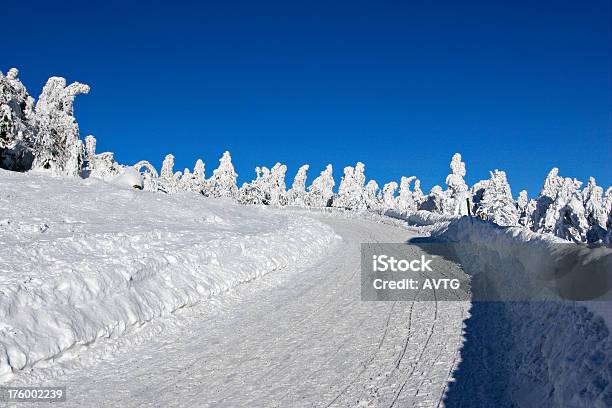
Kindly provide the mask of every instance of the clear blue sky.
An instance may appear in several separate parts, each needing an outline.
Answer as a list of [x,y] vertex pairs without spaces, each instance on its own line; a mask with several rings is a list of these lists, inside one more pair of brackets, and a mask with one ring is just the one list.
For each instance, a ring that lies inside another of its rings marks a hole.
[[47,77],[55,74],[91,85],[91,94],[77,98],[76,113],[83,137],[90,133],[97,137],[99,150],[114,151],[118,160],[128,165],[145,158],[158,167],[168,151],[176,155],[177,171],[203,157],[210,174],[223,150],[231,150],[241,182],[252,180],[255,165],[273,165],[277,160],[288,164],[288,185],[300,164],[311,163],[310,181],[330,161],[338,181],[343,167],[359,160],[366,164],[366,175],[382,183],[413,174],[421,179],[425,190],[444,181],[451,155],[457,150],[465,156],[469,184],[488,176],[489,169],[506,169],[515,195],[523,188],[536,195],[549,168],[559,165],[562,175],[585,179],[591,174],[604,186],[612,185],[611,64],[611,13],[609,0],[567,1],[318,1],[113,2],[7,2],[3,3],[1,71],[16,65],[29,91],[37,97]]

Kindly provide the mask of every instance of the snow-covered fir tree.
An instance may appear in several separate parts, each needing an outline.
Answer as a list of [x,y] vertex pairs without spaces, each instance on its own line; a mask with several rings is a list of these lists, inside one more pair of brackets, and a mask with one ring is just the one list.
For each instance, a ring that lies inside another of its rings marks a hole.
[[466,169],[465,164],[462,160],[461,154],[455,153],[452,158],[450,165],[451,172],[445,180],[450,192],[450,197],[452,200],[452,213],[449,215],[468,215],[468,206],[467,202],[468,194],[468,187],[464,180],[466,173]]
[[238,191],[237,199],[239,203],[244,204],[263,205],[267,205],[270,203],[271,195],[271,172],[266,166],[260,167],[259,166],[255,168],[256,178],[250,183],[244,183]]
[[417,208],[424,202],[426,198],[420,186],[420,180],[416,178],[414,186],[413,198]]
[[428,211],[439,214],[446,214],[450,212],[450,209],[447,203],[449,201],[445,193],[439,185],[436,185],[431,188],[429,195],[425,199],[421,205],[419,206],[419,210],[423,210]]
[[545,180],[544,185],[537,200],[535,209],[532,215],[532,231],[543,233],[551,233],[565,239],[576,242],[586,242],[589,228],[582,196],[580,189],[582,183],[575,179],[559,177],[557,168],[552,168]]
[[213,171],[213,175],[209,181],[210,195],[213,197],[236,198],[238,190],[236,182],[238,176],[235,171],[230,153],[225,151],[219,161],[219,167]]
[[198,159],[195,164],[193,174],[200,193],[206,196],[208,195],[208,188],[206,180],[206,168],[204,162],[200,159]]
[[605,240],[607,232],[608,213],[606,211],[604,200],[604,196],[603,187],[597,186],[595,178],[590,177],[587,185],[582,192],[583,203],[585,208],[585,215],[589,226],[589,230],[587,233],[587,242],[597,242]]
[[333,168],[331,164],[328,164],[325,169],[320,174],[312,183],[309,187],[307,197],[309,205],[315,207],[327,207],[331,205],[333,196],[333,187],[335,186],[335,182],[333,178]]
[[185,168],[180,178],[179,183],[179,188],[183,191],[200,193],[201,189],[198,183],[196,176],[189,168]]
[[396,182],[390,182],[383,185],[382,198],[382,206],[386,209],[397,209],[397,201],[395,195],[398,185]]
[[83,164],[78,159],[82,154],[79,149],[79,130],[78,124],[74,116],[73,104],[77,95],[88,93],[90,89],[88,85],[75,82],[67,86],[64,77],[51,77],[46,83],[36,104],[35,110],[37,125],[37,135],[33,149],[34,156],[33,169],[49,169],[52,174],[72,176],[80,173],[81,169],[73,166]]
[[300,167],[295,175],[293,183],[291,188],[287,194],[288,200],[288,204],[294,206],[302,207],[306,206],[306,188],[307,172],[309,169],[309,165],[305,164]]
[[366,178],[365,173],[365,164],[361,162],[357,162],[355,166],[354,174],[349,196],[349,208],[357,210],[362,210],[367,208],[367,204],[364,197],[365,193],[365,182]]
[[174,162],[175,157],[171,154],[167,154],[164,159],[162,165],[161,171],[159,175],[159,179],[157,181],[157,188],[161,191],[167,193],[177,193],[180,189],[179,184],[180,180],[175,177],[174,169],[175,161]]
[[5,77],[0,71],[0,168],[19,171],[29,170],[34,159],[32,149],[36,133],[36,122],[33,108],[34,100],[27,92],[25,87],[18,78],[19,72],[16,68],[11,68]]
[[497,170],[490,172],[491,177],[487,183],[483,183],[483,188],[478,190],[483,192],[474,209],[474,214],[483,219],[492,221],[501,226],[514,226],[518,225],[519,213],[514,203],[510,187],[507,181],[505,172]]
[[341,179],[336,198],[333,201],[333,206],[339,208],[351,208],[350,206],[352,198],[351,195],[353,191],[354,175],[355,169],[351,166],[346,166],[344,169],[344,174]]
[[370,180],[365,187],[364,192],[364,198],[363,200],[367,209],[374,210],[374,211],[379,210],[381,206],[379,187],[378,183],[374,180]]
[[414,200],[413,193],[410,189],[410,184],[417,178],[414,176],[406,177],[402,176],[400,182],[399,191],[399,195],[397,199],[397,208],[400,212],[410,214],[416,212],[417,208],[416,202]]
[[[516,204],[517,209],[518,213],[518,224],[530,228],[531,218],[531,212],[535,209],[535,205],[530,207],[530,201],[526,190],[521,190],[519,194]],[[535,201],[532,202],[535,203]]]
[[558,176],[559,168],[553,168],[548,174],[545,180],[544,184],[536,201],[536,207],[532,214],[531,226],[533,230],[537,232],[547,230],[547,232],[551,232],[552,226],[546,227],[544,226],[548,209],[555,199],[563,183],[563,178]]
[[280,163],[276,163],[273,167],[271,171],[270,194],[270,205],[277,206],[282,206],[287,205],[287,196],[285,179],[287,170],[287,166]]

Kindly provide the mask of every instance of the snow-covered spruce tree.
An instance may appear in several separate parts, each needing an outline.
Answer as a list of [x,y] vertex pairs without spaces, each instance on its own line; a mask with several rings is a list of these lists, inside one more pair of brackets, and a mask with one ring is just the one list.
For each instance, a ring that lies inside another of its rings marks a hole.
[[439,214],[445,214],[449,212],[447,209],[447,203],[448,199],[445,193],[439,185],[434,185],[429,194],[425,199],[421,205],[419,206],[419,210],[423,210],[428,211]]
[[271,174],[269,169],[265,166],[261,167],[255,167],[256,178],[250,183],[243,183],[242,187],[238,190],[237,197],[237,201],[242,204],[263,205],[268,205],[270,202],[270,192],[271,188],[270,186]]
[[52,174],[73,176],[80,174],[82,168],[74,168],[74,165],[82,165],[75,157],[82,157],[83,153],[76,151],[79,147],[79,128],[74,115],[73,105],[75,97],[80,94],[87,94],[90,89],[88,85],[75,82],[66,87],[66,79],[59,77],[50,77],[46,84],[36,104],[35,111],[37,126],[37,136],[35,140],[33,150],[34,156],[33,169],[45,169],[50,170]]
[[84,168],[85,176],[89,177],[94,169],[95,165],[96,148],[97,142],[93,135],[89,135],[85,137],[85,161]]
[[307,172],[309,168],[309,164],[301,165],[296,174],[291,188],[287,193],[288,201],[288,205],[300,207],[306,207],[306,188]]
[[580,188],[582,183],[574,179],[569,178],[565,178],[558,191],[554,200],[547,209],[541,229],[537,232],[548,232],[567,240],[575,242],[585,242],[589,226],[585,215],[585,211],[581,195]]
[[198,159],[195,164],[193,174],[200,193],[206,196],[208,195],[208,186],[206,180],[206,170],[204,162],[200,159]]
[[417,208],[424,202],[426,198],[420,186],[420,180],[416,178],[414,186],[413,198]]
[[282,206],[287,205],[287,197],[285,179],[287,169],[286,165],[280,163],[276,163],[271,170],[269,182],[269,192],[270,200],[269,205],[276,206]]
[[532,216],[532,230],[542,233],[550,233],[567,240],[578,242],[586,242],[589,227],[582,195],[580,188],[582,183],[575,179],[559,177],[557,168],[553,168],[548,175],[536,203],[536,207]]
[[213,197],[233,198],[237,198],[238,189],[236,183],[237,177],[238,177],[234,169],[230,153],[225,151],[219,161],[219,167],[213,171],[213,174],[209,181],[210,195]]
[[497,170],[490,172],[491,176],[488,183],[484,183],[483,193],[474,209],[474,214],[482,219],[489,220],[501,226],[514,226],[518,225],[519,214],[514,202],[509,184],[508,184],[505,172]]
[[382,198],[382,205],[384,209],[397,209],[397,201],[395,196],[395,192],[399,185],[395,182],[390,182],[383,185]]
[[0,168],[18,171],[25,171],[30,169],[34,158],[32,151],[36,129],[35,117],[33,109],[34,101],[18,78],[19,72],[16,68],[11,68],[5,77],[0,71]]
[[532,201],[535,205],[535,200],[528,200],[528,194],[526,190],[519,191],[518,199],[516,203],[516,207],[518,212],[518,221],[519,225],[524,226],[530,229],[531,223],[531,213],[535,208],[535,206],[530,204]]
[[607,227],[608,230],[612,230],[612,187],[608,187],[605,194],[604,203],[605,212],[608,214]]
[[397,199],[397,208],[400,212],[410,214],[416,212],[417,208],[416,202],[414,200],[413,193],[410,189],[410,183],[417,178],[415,176],[405,177],[401,176],[399,195]]
[[603,187],[597,186],[596,181],[593,177],[590,177],[587,185],[582,192],[583,203],[585,208],[585,215],[589,226],[589,230],[587,233],[587,242],[597,242],[606,240],[608,215],[605,209]]
[[346,166],[344,169],[344,174],[340,182],[337,195],[333,201],[333,206],[339,208],[343,208],[350,209],[351,199],[352,199],[351,195],[353,191],[354,175],[355,169],[351,166]]
[[365,182],[366,178],[365,173],[365,165],[361,162],[357,162],[355,168],[353,177],[353,181],[350,192],[349,208],[357,210],[362,210],[367,208],[367,204],[364,197],[365,193]]
[[175,174],[173,169],[174,167],[174,156],[171,154],[167,154],[164,159],[162,165],[161,171],[159,177],[157,181],[157,187],[159,191],[170,194],[178,192],[180,188],[179,185],[180,180]]
[[309,187],[307,196],[308,204],[309,206],[318,207],[327,207],[332,205],[333,193],[333,187],[335,186],[335,182],[333,178],[333,168],[331,164],[328,164],[325,169],[320,174],[312,183]]
[[461,154],[455,153],[452,158],[450,165],[451,172],[446,179],[446,183],[450,191],[450,197],[452,200],[452,212],[448,215],[468,215],[468,209],[467,200],[468,196],[468,187],[464,180],[466,173],[465,163],[462,160]]
[[379,196],[379,188],[378,183],[374,180],[370,180],[365,187],[363,200],[367,209],[373,210],[375,211],[379,210],[381,206],[381,202]]
[[179,184],[179,188],[184,191],[200,193],[201,189],[199,185],[195,174],[191,172],[189,168],[185,168],[180,179]]
[[558,176],[559,168],[553,168],[548,174],[545,180],[544,184],[536,201],[536,207],[532,214],[532,221],[531,219],[532,230],[538,232],[552,232],[552,226],[550,225],[546,228],[545,223],[546,216],[548,209],[555,199],[563,183],[563,177]]
[[338,194],[333,203],[334,207],[357,210],[361,210],[367,208],[364,196],[365,182],[365,165],[358,161],[355,166],[356,167],[348,166],[344,168],[344,175],[342,179],[338,190]]

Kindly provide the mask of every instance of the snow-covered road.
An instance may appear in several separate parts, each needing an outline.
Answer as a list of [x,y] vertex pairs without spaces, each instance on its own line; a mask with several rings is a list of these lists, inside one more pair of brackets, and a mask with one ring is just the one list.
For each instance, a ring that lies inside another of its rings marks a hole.
[[[412,236],[409,230],[363,220],[323,217],[319,219],[330,225],[344,240],[337,250],[323,260],[306,268],[278,271],[243,285],[211,302],[178,311],[175,315],[144,325],[139,331],[126,333],[111,353],[93,349],[83,353],[95,356],[78,368],[69,369],[60,376],[45,383],[68,386],[66,406],[120,406],[124,407],[161,406],[436,406],[440,405],[447,383],[456,364],[462,339],[462,323],[468,312],[469,302],[364,302],[360,300],[360,242],[404,242]],[[147,336],[149,341],[138,341]],[[421,249],[412,247],[417,254]]]

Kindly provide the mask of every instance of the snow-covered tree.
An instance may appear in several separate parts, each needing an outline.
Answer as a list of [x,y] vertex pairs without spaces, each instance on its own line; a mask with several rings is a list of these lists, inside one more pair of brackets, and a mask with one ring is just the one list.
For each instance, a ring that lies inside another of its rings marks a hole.
[[544,231],[549,232],[553,228],[549,225],[548,227],[544,226],[548,209],[555,199],[563,183],[563,177],[558,176],[559,168],[553,168],[548,174],[545,180],[544,184],[536,201],[536,207],[532,214],[532,219],[531,221],[532,229],[537,232]]
[[306,188],[307,172],[309,168],[309,164],[306,164],[301,166],[296,174],[291,188],[287,194],[288,200],[288,204],[295,206],[302,207],[306,206]]
[[605,212],[608,214],[607,227],[608,230],[612,230],[612,187],[608,187],[608,188],[605,195],[604,204]]
[[608,215],[605,208],[603,187],[597,186],[594,178],[590,177],[587,185],[582,192],[583,203],[585,208],[585,215],[589,226],[589,230],[587,233],[587,241],[592,242],[605,241],[607,227]]
[[492,221],[497,224],[503,226],[513,226],[518,225],[519,213],[514,203],[510,187],[507,181],[505,172],[497,170],[490,172],[491,176],[488,182],[483,184],[482,194],[475,208],[474,214],[483,219]]
[[238,190],[237,201],[242,204],[267,205],[270,203],[271,179],[271,172],[266,166],[260,167],[259,166],[255,168],[256,178],[250,183],[243,183],[242,187]]
[[543,223],[538,227],[537,232],[548,232],[568,240],[576,242],[585,242],[589,226],[585,214],[585,210],[580,190],[581,182],[570,178],[565,178],[557,191],[554,199],[547,209],[544,218]]
[[344,168],[344,176],[342,177],[337,196],[334,200],[333,205],[334,207],[358,210],[365,209],[367,206],[364,196],[365,182],[365,165],[358,161],[355,166],[356,167],[348,166]]
[[590,225],[598,225],[605,229],[607,222],[607,215],[604,203],[604,196],[603,187],[597,186],[596,181],[593,177],[590,177],[587,185],[582,192],[582,195],[586,212],[586,216]]
[[167,154],[163,161],[161,170],[159,178],[157,181],[157,188],[161,191],[169,194],[178,192],[180,189],[179,185],[180,181],[180,178],[176,177],[173,169],[175,164],[174,160],[174,156],[171,154]]
[[527,190],[521,190],[516,205],[518,213],[518,224],[524,226],[530,229],[532,225],[532,214],[536,207],[536,200],[529,200]]
[[77,150],[83,145],[79,141],[79,127],[74,116],[73,103],[77,95],[88,93],[90,89],[88,85],[75,82],[66,87],[66,79],[60,77],[50,77],[46,84],[36,104],[35,111],[37,126],[37,135],[34,145],[34,160],[32,168],[37,169],[49,169],[53,174],[62,175],[75,175],[80,173],[81,168],[74,169],[74,165],[82,165],[78,158],[85,154]]
[[445,193],[439,185],[436,185],[431,188],[429,195],[425,199],[418,209],[428,211],[439,214],[445,214],[450,212],[447,203],[448,199]]
[[355,168],[353,178],[353,182],[351,186],[350,199],[349,204],[349,208],[357,210],[362,210],[367,208],[367,204],[365,198],[365,182],[366,178],[365,173],[365,165],[361,162],[357,162]]
[[582,195],[580,188],[582,183],[575,179],[559,177],[557,168],[553,168],[548,174],[532,215],[532,230],[538,232],[551,233],[565,239],[576,242],[586,242],[589,227]]
[[335,186],[335,182],[333,178],[333,168],[331,164],[328,164],[318,177],[311,184],[308,189],[309,191],[307,197],[309,205],[315,207],[326,207],[331,205],[333,196],[333,187]]
[[[149,191],[153,192],[159,190],[158,187],[159,177],[157,172],[153,165],[151,165],[147,160],[142,160],[137,163],[133,166],[137,171],[141,173],[143,180],[143,191]],[[145,168],[144,172],[143,173],[142,168]]]
[[397,209],[397,203],[395,195],[398,185],[396,182],[390,182],[383,185],[382,198],[382,204],[385,209]]
[[96,147],[97,143],[96,139],[93,135],[89,135],[85,137],[85,152],[84,161],[85,159],[84,171],[86,171],[85,177],[89,177],[94,169],[95,165]]
[[346,166],[344,169],[344,174],[341,179],[340,184],[338,190],[338,194],[333,201],[333,206],[339,208],[350,208],[351,201],[352,199],[351,195],[353,192],[354,175],[355,169],[351,166]]
[[275,206],[279,206],[286,205],[287,203],[285,178],[287,169],[286,165],[280,163],[276,163],[271,170],[270,174],[269,189],[270,200],[269,205]]
[[416,178],[415,176],[407,177],[401,177],[399,195],[397,199],[397,208],[400,212],[407,213],[413,213],[417,211],[417,206],[413,196],[413,192],[410,189],[410,185]]
[[121,165],[117,163],[114,159],[114,154],[111,152],[103,152],[105,153],[96,154],[94,160],[94,167],[89,176],[102,179],[107,180],[116,176],[120,173]]
[[467,200],[468,196],[468,187],[464,180],[466,173],[466,169],[465,164],[462,160],[461,154],[455,153],[452,158],[450,165],[451,172],[446,179],[446,183],[450,191],[450,197],[452,200],[453,209],[451,215],[468,215],[468,210]]
[[197,185],[198,185],[200,193],[204,195],[208,195],[208,186],[206,180],[206,170],[204,162],[200,159],[198,159],[195,164],[193,174]]
[[185,168],[180,178],[179,184],[179,188],[184,191],[200,193],[201,189],[197,179],[195,173],[191,172],[189,168]]
[[161,175],[160,173],[161,178],[165,179],[166,180],[173,180],[174,178],[174,156],[171,154],[167,154],[169,155],[166,155],[162,164]]
[[238,190],[236,183],[237,177],[238,177],[234,169],[230,152],[225,151],[219,161],[219,167],[213,171],[213,175],[209,181],[210,195],[213,197],[236,198]]
[[36,123],[33,109],[34,101],[18,78],[19,72],[16,68],[11,68],[5,77],[0,71],[0,168],[19,171],[24,171],[30,169],[33,159],[32,149],[36,131]]
[[426,198],[420,186],[420,180],[416,178],[414,186],[413,198],[417,207],[418,208],[426,199]]
[[364,192],[364,200],[363,200],[365,204],[367,209],[374,210],[380,210],[381,202],[379,198],[379,187],[378,183],[374,180],[370,180],[365,187]]

